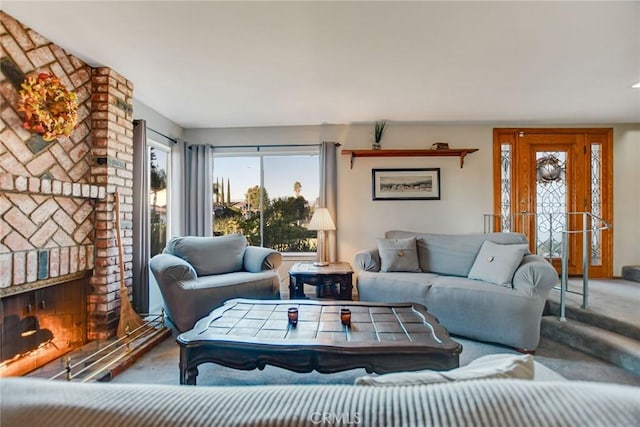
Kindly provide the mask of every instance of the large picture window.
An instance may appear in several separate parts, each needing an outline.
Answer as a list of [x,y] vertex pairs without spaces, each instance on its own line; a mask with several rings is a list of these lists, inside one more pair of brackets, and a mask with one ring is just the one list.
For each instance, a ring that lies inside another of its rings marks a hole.
[[317,247],[316,232],[307,230],[307,225],[318,203],[319,191],[319,154],[316,147],[310,151],[308,146],[304,151],[257,153],[214,153],[213,172],[213,206],[214,211],[213,230],[215,235],[238,233],[245,235],[250,244],[272,248],[282,252],[315,252]]

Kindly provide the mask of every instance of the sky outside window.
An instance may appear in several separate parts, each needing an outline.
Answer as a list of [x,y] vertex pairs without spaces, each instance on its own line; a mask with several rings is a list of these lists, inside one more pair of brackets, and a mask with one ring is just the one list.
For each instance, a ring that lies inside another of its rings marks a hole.
[[[294,196],[293,186],[297,180],[302,184],[301,194],[312,206],[316,201],[319,195],[319,161],[317,155],[289,155],[285,156],[264,156],[264,185],[270,199]],[[227,180],[229,180],[231,193],[230,198],[231,202],[241,202],[245,200],[245,194],[249,188],[260,184],[260,158],[256,156],[247,156],[245,157],[220,157],[214,158],[213,176],[213,182],[218,181],[221,186],[224,178],[224,191],[227,192]]]

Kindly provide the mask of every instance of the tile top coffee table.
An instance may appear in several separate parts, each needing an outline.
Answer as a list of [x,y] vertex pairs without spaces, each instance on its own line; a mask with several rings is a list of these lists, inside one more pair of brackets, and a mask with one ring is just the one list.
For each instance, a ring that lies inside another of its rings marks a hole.
[[[364,367],[367,372],[383,373],[424,369],[446,370],[458,367],[462,345],[449,338],[449,334],[423,306],[415,303],[386,303],[291,300],[264,300],[232,299],[196,323],[193,329],[179,335],[177,339],[180,346],[180,384],[196,384],[199,364],[210,362],[241,370],[263,369],[267,364],[298,372],[312,372],[331,373]],[[347,327],[340,322],[340,311],[343,307],[351,310],[351,324]],[[295,327],[289,324],[287,310],[292,307],[298,308],[298,322]]]

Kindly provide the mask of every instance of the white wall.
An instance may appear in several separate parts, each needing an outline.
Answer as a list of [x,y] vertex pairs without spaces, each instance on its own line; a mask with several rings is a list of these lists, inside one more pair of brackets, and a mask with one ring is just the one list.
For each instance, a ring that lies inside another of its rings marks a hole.
[[[492,128],[485,126],[457,126],[453,125],[389,124],[383,138],[383,148],[430,148],[434,142],[448,142],[451,148],[479,148],[478,152],[468,155],[462,169],[458,157],[354,158],[353,170],[349,168],[350,157],[342,154],[339,159],[338,178],[339,185],[338,200],[339,217],[337,227],[339,234],[339,255],[341,259],[352,260],[354,253],[363,248],[375,246],[377,236],[381,238],[386,230],[397,229],[442,233],[482,232],[482,214],[492,212]],[[395,201],[372,201],[372,169],[379,168],[440,168],[441,200]],[[341,127],[334,139],[342,143],[344,149],[370,149],[372,125],[368,124]]]
[[[184,132],[183,128],[174,122],[168,119],[145,104],[135,99],[133,101],[133,115],[135,119],[143,119],[147,121],[147,126],[163,134],[172,138],[181,138]],[[163,139],[165,138],[157,137],[152,131],[150,137]]]
[[193,129],[185,129],[184,136],[185,141],[192,144],[233,145],[231,146],[246,145],[300,144],[319,144],[320,126],[286,126],[284,127],[262,127],[240,128]]
[[640,124],[633,125],[620,125],[614,127],[614,216],[613,220],[614,240],[614,275],[619,276],[624,265],[640,265]]
[[147,123],[147,137],[161,143],[171,146],[172,150],[172,154],[171,169],[177,173],[172,173],[171,192],[171,211],[170,226],[172,235],[183,235],[183,212],[179,202],[181,198],[177,197],[182,191],[183,184],[179,178],[182,175],[179,173],[182,163],[182,148],[181,143],[175,144],[152,131],[150,129],[157,131],[168,137],[179,140],[183,138],[184,129],[174,122],[168,119],[159,113],[138,100],[134,99],[133,104],[134,113],[133,114],[135,119],[144,119]]
[[[349,170],[349,156],[339,154],[338,177],[338,256],[340,260],[352,262],[354,253],[361,249],[375,246],[375,239],[391,228],[442,233],[482,232],[482,214],[493,212],[492,156],[494,127],[518,127],[518,124],[474,125],[456,124],[389,123],[383,137],[383,148],[429,148],[434,142],[448,142],[451,148],[479,148],[478,152],[467,155],[463,169],[459,165],[459,157],[375,158],[355,158],[353,168]],[[622,265],[640,264],[640,218],[639,176],[640,156],[640,126],[623,125],[614,127],[614,275],[619,276]],[[184,135],[185,140],[191,143],[205,143],[217,145],[271,144],[291,144],[318,143],[322,141],[336,141],[342,144],[341,149],[367,149],[371,147],[373,124],[362,124],[283,127],[201,129],[186,129]],[[441,201],[372,201],[371,186],[371,170],[375,168],[441,168]],[[576,124],[569,127],[589,127]],[[596,127],[612,127],[604,124]]]

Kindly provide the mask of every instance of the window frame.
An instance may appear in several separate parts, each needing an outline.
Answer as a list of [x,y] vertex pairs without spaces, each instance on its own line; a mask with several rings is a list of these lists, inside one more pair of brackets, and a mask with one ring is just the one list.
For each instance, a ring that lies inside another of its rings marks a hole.
[[[292,146],[282,145],[280,146],[273,146],[213,147],[213,152],[211,169],[213,178],[215,171],[214,165],[216,158],[245,157],[258,157],[260,168],[258,185],[261,191],[260,198],[260,246],[264,248],[264,208],[263,203],[264,177],[264,157],[279,157],[309,155],[317,157],[318,165],[318,173],[317,180],[319,192],[318,198],[321,192],[320,153],[320,145],[296,145]],[[314,252],[282,252],[283,256],[290,258],[307,258],[317,255],[317,250]],[[215,229],[215,215],[213,221],[213,226]]]

